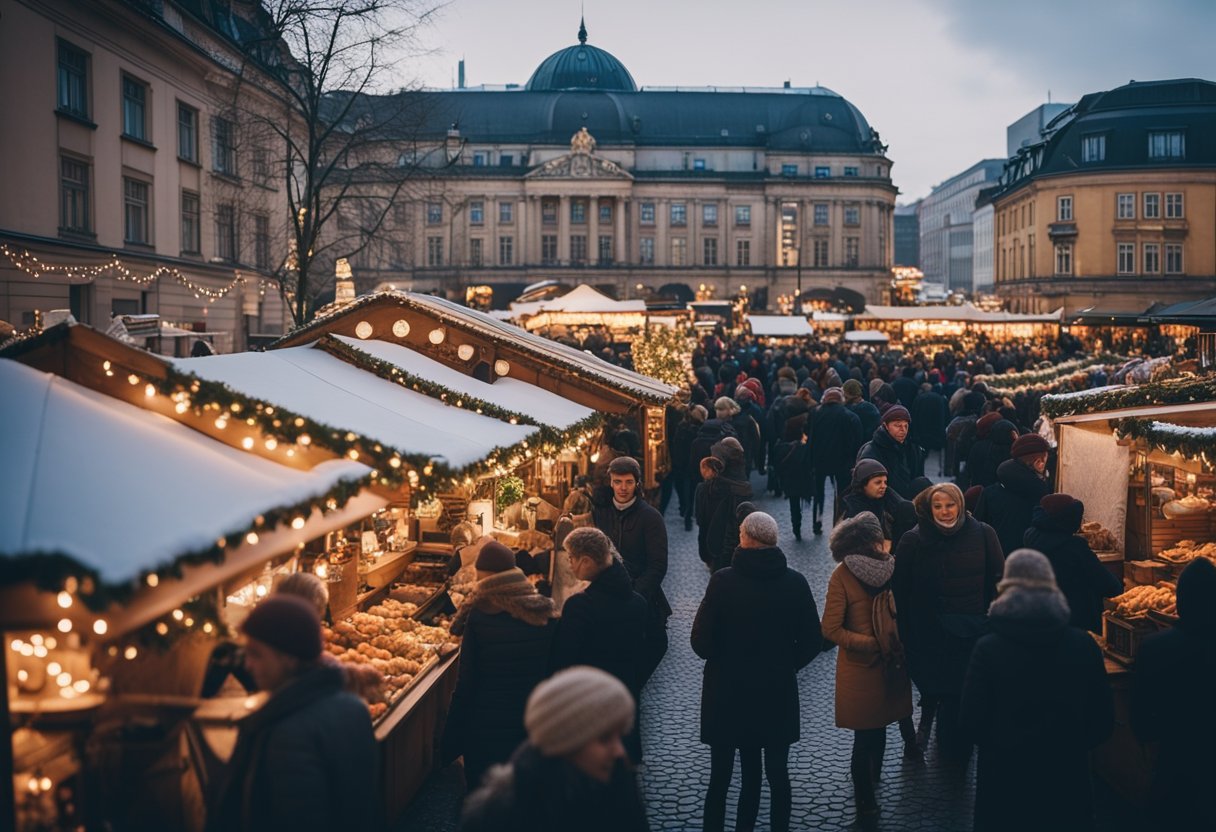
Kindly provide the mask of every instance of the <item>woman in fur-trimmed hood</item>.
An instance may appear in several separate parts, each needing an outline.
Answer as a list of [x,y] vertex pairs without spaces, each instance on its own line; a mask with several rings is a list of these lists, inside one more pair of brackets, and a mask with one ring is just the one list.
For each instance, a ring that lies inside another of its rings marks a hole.
[[1099,647],[1087,633],[1069,625],[1070,610],[1063,594],[1058,590],[1050,562],[1036,550],[1018,549],[1006,560],[998,596],[989,609],[990,633],[977,642],[970,661],[961,704],[961,720],[964,730],[979,747],[974,828],[983,832],[1026,829],[1095,830],[1088,752],[1106,739],[1114,728],[1113,700]]

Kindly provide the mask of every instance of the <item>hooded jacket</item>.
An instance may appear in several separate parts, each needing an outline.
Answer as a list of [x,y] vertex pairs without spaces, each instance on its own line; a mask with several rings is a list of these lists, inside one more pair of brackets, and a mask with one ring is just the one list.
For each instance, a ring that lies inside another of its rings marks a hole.
[[554,672],[575,665],[589,665],[603,670],[619,678],[637,698],[639,691],[640,669],[639,662],[643,656],[642,646],[648,616],[646,600],[634,591],[628,572],[623,564],[614,559],[612,564],[598,574],[583,591],[569,597],[563,608],[554,639],[550,669]]
[[917,495],[917,489],[912,481],[924,475],[924,453],[908,438],[902,444],[895,441],[887,431],[885,425],[880,425],[873,435],[872,439],[860,448],[857,459],[874,459],[883,464],[888,473],[888,486],[905,499],[911,500]]
[[1024,534],[1024,546],[1041,551],[1050,561],[1060,590],[1066,598],[1071,611],[1070,622],[1071,626],[1101,633],[1102,599],[1120,594],[1123,590],[1122,582],[1104,567],[1093,552],[1085,538],[1077,534],[1082,523],[1083,503],[1076,502],[1054,517],[1037,504],[1032,510],[1030,526]]
[[1003,552],[1011,552],[1022,547],[1024,536],[1031,523],[1031,514],[1043,497],[1050,493],[1050,486],[1030,467],[1015,458],[1002,463],[997,469],[997,482],[985,488],[973,513],[977,519],[992,526],[996,530]]
[[711,455],[711,447],[726,436],[733,436],[738,437],[733,426],[729,420],[709,418],[701,425],[691,443],[689,461],[689,470],[693,483],[700,482],[701,478],[699,465],[702,459]]
[[966,484],[960,483],[960,487],[965,489],[977,485],[986,487],[997,481],[996,472],[1001,463],[1010,459],[1010,451],[1017,432],[1016,426],[1007,420],[1002,419],[993,425],[987,437],[979,439],[973,444],[967,458],[967,462],[960,478],[964,480]]
[[883,529],[884,538],[892,543],[892,551],[904,533],[916,525],[917,520],[913,503],[903,498],[893,489],[888,487],[882,499],[875,500],[865,496],[864,487],[873,474],[867,476],[863,467],[855,466],[852,480],[842,498],[842,510],[841,519],[848,519],[868,510],[877,517]]
[[735,519],[735,510],[739,504],[752,498],[753,492],[744,467],[743,455],[732,442],[720,442],[712,447],[712,455],[722,461],[725,467],[723,473],[702,485],[697,506],[697,517],[700,548],[706,561],[714,571],[724,568],[730,564],[730,559],[739,541],[738,523]]

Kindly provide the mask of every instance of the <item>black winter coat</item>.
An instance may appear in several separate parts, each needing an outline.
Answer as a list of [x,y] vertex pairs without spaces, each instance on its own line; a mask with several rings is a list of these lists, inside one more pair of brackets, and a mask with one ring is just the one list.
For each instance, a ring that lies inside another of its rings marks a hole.
[[811,480],[810,448],[805,443],[782,440],[775,445],[772,456],[772,464],[778,475],[781,489],[789,498],[810,499],[813,495],[813,487]]
[[1095,828],[1088,752],[1111,734],[1114,721],[1113,699],[1099,647],[1084,631],[1064,625],[1060,619],[1010,618],[994,613],[989,622],[993,632],[978,641],[972,655],[961,702],[961,724],[978,746],[975,828],[978,832],[1023,832],[1030,829],[1081,832]]
[[584,591],[570,596],[564,604],[554,639],[551,668],[553,672],[575,665],[591,665],[618,677],[637,698],[638,692],[639,664],[644,655],[643,645],[648,614],[647,602],[633,588],[629,574],[622,563],[616,561],[592,580]]
[[344,690],[345,675],[339,666],[320,663],[274,693],[261,708],[247,716],[240,724],[238,739],[219,798],[208,814],[207,829],[216,832],[241,832],[282,828],[323,831],[346,828],[379,829],[381,822],[378,765],[379,755],[367,707],[363,700]]
[[906,500],[914,499],[918,491],[913,481],[924,475],[924,452],[909,439],[902,443],[897,443],[889,434],[883,424],[873,434],[872,439],[861,447],[857,456],[857,461],[868,458],[876,460],[883,464],[888,473],[888,487],[893,489]]
[[804,429],[811,452],[811,467],[819,476],[832,475],[847,479],[852,471],[862,439],[860,419],[841,403],[831,403],[821,406],[810,416]]
[[930,390],[918,392],[910,409],[911,423],[909,439],[927,450],[942,450],[945,446],[945,434],[948,417],[948,402],[940,393]]
[[701,484],[695,509],[697,514],[699,550],[704,561],[715,571],[730,566],[731,558],[739,542],[739,525],[736,519],[736,510],[739,504],[752,499],[754,493],[749,482],[719,475]]
[[671,440],[670,450],[672,473],[678,476],[682,474],[687,475],[689,471],[692,444],[701,425],[685,417],[677,423],[674,434]]
[[[543,627],[527,623],[504,612],[493,613],[474,607],[469,613],[462,638],[458,674],[443,739],[443,757],[450,760],[463,754],[473,779],[478,779],[485,766],[505,761],[526,737],[523,720],[526,701],[536,685],[547,677],[553,638],[558,624],[555,618]],[[470,780],[470,789],[477,784]]]
[[1031,523],[1031,515],[1043,497],[1050,493],[1050,486],[1030,467],[1015,459],[1004,461],[997,469],[997,482],[985,488],[981,495],[974,513],[975,518],[993,527],[996,531],[1004,553],[1010,553],[1023,546],[1023,539]]
[[919,390],[919,384],[913,376],[902,375],[891,382],[891,386],[897,397],[898,403],[911,411],[915,399]]
[[818,610],[805,577],[786,566],[786,558],[778,547],[755,549],[737,549],[731,567],[713,574],[692,625],[691,644],[697,655],[706,660],[702,693],[700,738],[703,743],[737,748],[791,745],[801,737],[797,672],[814,658],[822,644]]
[[854,403],[846,404],[846,408],[855,414],[860,420],[862,437],[871,437],[880,425],[880,415],[876,406],[866,400],[862,400]]
[[862,489],[850,489],[843,494],[841,519],[848,519],[868,510],[877,517],[882,525],[885,539],[892,542],[892,551],[906,532],[915,527],[917,520],[913,503],[900,497],[894,490],[889,488],[881,500],[873,500],[866,497]]
[[514,753],[510,765],[492,769],[484,786],[466,800],[460,827],[461,832],[589,832],[646,832],[649,828],[634,774],[619,761],[609,784],[602,784],[588,777],[565,759],[543,756],[533,745],[525,743]]
[[1070,626],[1101,633],[1102,599],[1123,593],[1123,583],[1104,567],[1093,552],[1085,538],[1077,534],[1081,523],[1081,503],[1075,503],[1076,511],[1069,515],[1052,518],[1039,506],[1034,507],[1030,528],[1025,532],[1023,546],[1041,551],[1052,564],[1057,584],[1067,600],[1071,611]]
[[691,443],[689,459],[689,471],[693,482],[701,482],[700,463],[702,459],[710,456],[712,446],[726,436],[737,436],[734,428],[729,421],[712,418],[706,420],[701,426]]
[[668,543],[666,527],[662,517],[654,507],[639,497],[625,511],[618,511],[610,500],[607,505],[592,508],[593,524],[609,537],[620,554],[633,582],[633,589],[646,599],[653,618],[665,619],[672,614],[661,584],[668,570]]
[[996,596],[996,585],[1002,576],[1004,559],[995,530],[968,515],[954,535],[944,535],[931,518],[921,517],[916,527],[901,537],[895,552],[895,569],[892,582],[896,603],[900,636],[906,650],[911,677],[922,695],[959,695],[971,649],[983,629],[988,606]]
[[996,472],[1000,464],[1010,459],[1012,440],[1011,433],[1015,428],[1012,423],[1002,420],[993,425],[988,437],[976,440],[967,457],[966,465],[960,476],[959,487],[965,489],[978,485],[986,487],[997,482]]

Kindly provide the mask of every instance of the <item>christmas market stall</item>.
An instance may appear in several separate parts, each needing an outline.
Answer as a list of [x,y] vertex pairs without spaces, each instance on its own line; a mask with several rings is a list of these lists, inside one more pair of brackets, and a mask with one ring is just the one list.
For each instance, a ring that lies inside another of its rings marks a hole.
[[540,333],[549,337],[574,336],[594,330],[602,331],[612,342],[628,342],[648,324],[648,313],[645,299],[616,300],[585,284],[581,284],[566,294],[556,298],[526,304],[512,305],[512,311],[516,313],[516,319],[527,331]]
[[752,335],[768,339],[768,344],[786,344],[810,338],[815,332],[806,317],[793,315],[761,315],[749,314],[746,319]]
[[867,305],[865,311],[852,317],[855,330],[879,330],[889,335],[892,343],[974,339],[983,336],[995,341],[1058,338],[1062,309],[1046,314],[1024,314],[1001,311],[993,312],[982,310],[969,302],[959,306],[907,307]]

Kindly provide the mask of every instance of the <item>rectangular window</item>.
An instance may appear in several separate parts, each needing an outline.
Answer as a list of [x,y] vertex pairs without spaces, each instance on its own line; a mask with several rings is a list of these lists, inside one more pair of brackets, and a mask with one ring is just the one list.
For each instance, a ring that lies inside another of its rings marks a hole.
[[670,266],[683,266],[687,265],[687,239],[684,237],[673,237],[671,240]]
[[570,202],[570,222],[573,224],[585,224],[587,221],[587,204],[585,200],[579,199],[572,199]]
[[751,225],[751,205],[739,205],[735,207],[735,226],[748,227]]
[[1087,163],[1099,162],[1104,160],[1105,156],[1105,135],[1091,135],[1082,137],[1082,145],[1081,150],[1082,162]]
[[813,222],[815,226],[829,226],[829,205],[825,203],[815,203],[813,206]]
[[781,175],[785,177],[796,177],[798,174],[798,164],[782,164],[781,169]]
[[67,42],[60,39],[57,43],[57,106],[59,110],[84,118],[88,118],[88,54]]
[[405,267],[405,248],[401,241],[393,240],[389,244],[389,264],[391,268],[400,269]]
[[703,158],[695,158],[693,164],[693,171],[702,171],[706,170],[706,160]]
[[844,224],[847,226],[856,226],[860,224],[860,208],[856,205],[846,205],[844,208]]
[[718,206],[715,204],[706,204],[702,206],[702,222],[703,226],[712,227],[716,227],[718,223]]
[[1135,193],[1119,193],[1117,196],[1117,218],[1121,220],[1130,220],[1135,219],[1136,214],[1135,209]]
[[443,219],[443,205],[439,202],[428,202],[426,206],[426,211],[427,225],[437,225],[442,223]]
[[201,250],[201,222],[200,195],[194,192],[183,190],[181,194],[181,253],[199,254]]
[[217,116],[212,119],[214,139],[213,169],[218,173],[234,177],[238,175],[236,149],[236,130],[234,121]]
[[600,200],[598,207],[598,221],[601,223],[611,223],[613,220],[613,205],[611,201],[605,200]]
[[1072,244],[1061,243],[1055,245],[1055,274],[1060,275],[1072,275]]
[[640,204],[639,215],[640,224],[645,225],[654,225],[656,216],[655,203],[644,202]]
[[483,240],[480,238],[472,238],[469,240],[470,248],[469,265],[475,267],[479,267],[483,265]]
[[265,185],[269,182],[270,176],[270,169],[267,150],[263,147],[257,146],[253,146],[250,156],[250,167],[251,175],[254,181],[259,184]]
[[1166,219],[1180,219],[1184,218],[1184,208],[1183,193],[1179,192],[1175,193],[1165,193],[1165,215]]
[[1183,248],[1182,244],[1168,243],[1165,246],[1165,270],[1167,274],[1183,274]]
[[1134,243],[1117,243],[1117,274],[1130,274],[1134,273],[1135,267],[1135,247]]
[[855,177],[859,176],[859,168],[855,166],[845,166],[843,169],[843,176],[848,177]]
[[514,156],[511,154],[500,154],[499,165],[501,167],[512,167],[514,163]]
[[542,248],[541,257],[542,265],[556,265],[557,261],[557,235],[545,234],[541,238]]
[[745,267],[750,266],[750,240],[736,240],[736,265],[740,267]]
[[572,264],[581,265],[585,264],[587,260],[587,239],[586,235],[570,235],[570,259]]
[[254,262],[257,269],[269,270],[271,265],[269,220],[268,216],[261,214],[254,214]]
[[1180,159],[1185,157],[1185,137],[1183,131],[1179,130],[1172,131],[1151,131],[1148,135],[1148,154],[1150,159]]
[[674,227],[682,227],[687,225],[687,216],[686,205],[683,203],[672,203],[670,206],[670,225]]
[[557,225],[557,219],[558,202],[554,200],[542,200],[541,213],[542,211],[542,223],[546,225]]
[[815,166],[814,171],[814,178],[830,178],[831,172],[830,166]]
[[427,265],[430,267],[438,267],[443,265],[444,261],[444,238],[440,236],[427,236]]
[[1057,198],[1057,221],[1073,221],[1073,200],[1072,196],[1061,196]]
[[845,260],[844,265],[848,268],[856,268],[859,264],[859,238],[855,237],[847,237],[844,239],[845,247]]
[[1155,274],[1160,272],[1160,244],[1154,243],[1145,243],[1143,246],[1143,270],[1145,274]]
[[499,215],[498,220],[500,224],[511,224],[513,221],[513,203],[503,201],[505,202],[499,202]]
[[148,183],[124,177],[124,240],[129,243],[148,244],[149,240],[149,188]]
[[239,245],[237,237],[235,205],[227,203],[216,206],[215,219],[216,255],[226,262],[237,262]]
[[471,225],[479,226],[484,224],[484,203],[481,201],[473,201],[469,203],[469,221]]
[[718,239],[714,238],[703,238],[703,264],[706,266],[718,266]]
[[473,155],[473,165],[476,167],[484,167],[487,163],[487,154],[484,152],[475,152]]
[[640,264],[645,265],[653,265],[655,253],[654,237],[642,237],[639,241],[640,246],[639,259]]
[[89,187],[90,170],[88,164],[68,157],[61,157],[61,191],[60,224],[61,230],[78,233],[91,233]]
[[178,157],[187,161],[198,163],[198,111],[179,101],[177,105],[178,147]]
[[403,227],[407,225],[409,221],[409,212],[407,204],[399,202],[393,204],[393,214],[394,224],[399,227]]
[[147,85],[124,74],[122,78],[123,114],[123,132],[125,136],[143,141],[148,141],[147,120],[147,105],[148,89]]
[[824,268],[828,267],[829,261],[829,240],[826,238],[816,238],[813,243],[813,266],[816,268]]
[[513,247],[513,236],[501,236],[498,241],[499,243],[499,265],[504,266],[509,266],[514,264]]
[[1160,194],[1156,193],[1143,193],[1143,208],[1142,217],[1145,219],[1159,219],[1161,216],[1160,201]]
[[613,251],[613,237],[610,235],[600,235],[598,238],[598,261],[599,265],[612,265],[614,260]]

